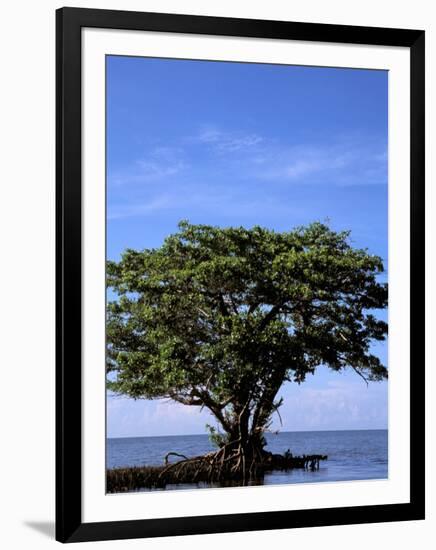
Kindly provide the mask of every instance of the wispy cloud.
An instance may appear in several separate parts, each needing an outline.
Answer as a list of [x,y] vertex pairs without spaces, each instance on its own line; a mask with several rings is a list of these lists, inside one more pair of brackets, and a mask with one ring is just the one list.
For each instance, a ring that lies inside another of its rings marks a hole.
[[202,410],[198,407],[181,405],[167,400],[134,400],[122,397],[115,397],[109,396],[107,403],[108,420],[107,433],[108,437],[141,436],[183,435],[205,433],[205,423],[214,424],[213,418],[206,408]]
[[110,184],[119,185],[134,183],[145,183],[158,181],[175,176],[188,169],[188,164],[186,159],[185,152],[182,147],[155,147],[144,155],[144,157],[136,160],[129,168],[121,173],[114,173],[110,178]]
[[[222,216],[235,217],[247,220],[251,216],[259,216],[267,209],[282,217],[289,213],[295,218],[298,214],[289,210],[289,185],[324,185],[332,186],[375,185],[387,183],[387,160],[386,147],[376,141],[369,143],[350,138],[327,144],[306,143],[299,145],[288,144],[278,140],[273,141],[256,134],[232,131],[224,131],[215,127],[204,127],[195,137],[180,138],[170,145],[151,147],[142,158],[138,158],[122,171],[109,174],[108,220],[151,215],[160,211],[177,209],[192,217],[192,212],[213,213],[220,212]],[[126,185],[131,186],[127,192]]]
[[318,430],[329,429],[353,429],[386,428],[388,420],[387,415],[387,383],[371,383],[367,388],[362,381],[355,381],[349,376],[342,379],[339,374],[329,375],[322,387],[314,387],[308,382],[300,387],[290,384],[283,389],[284,403],[281,412],[284,422],[283,430],[302,429]]
[[380,152],[380,147],[369,148],[357,143],[336,143],[338,144],[317,146],[307,145],[290,147],[282,146],[266,150],[260,160],[254,158],[253,163],[257,165],[256,174],[261,179],[300,183],[324,183],[339,185],[385,184],[387,180],[387,160],[384,152]]
[[169,187],[167,191],[161,192],[158,188],[146,196],[138,198],[128,203],[118,201],[113,199],[109,202],[107,217],[109,221],[134,217],[150,216],[165,211],[171,211],[184,212],[184,217],[192,218],[197,217],[199,213],[210,216],[219,212],[223,219],[232,219],[237,218],[242,223],[250,223],[250,218],[255,218],[259,221],[262,217],[262,213],[272,211],[277,215],[298,217],[299,209],[294,205],[281,201],[279,197],[270,196],[267,192],[254,196],[248,194],[246,186],[227,188],[209,186],[201,184],[177,184]]
[[[387,383],[374,383],[366,387],[362,381],[355,381],[351,378],[342,378],[337,374],[332,374],[325,379],[321,386],[314,387],[314,382],[308,381],[300,386],[288,384],[283,387],[284,403],[280,410],[282,425],[275,414],[272,430],[289,431],[300,430],[365,429],[387,428],[388,423],[387,402],[388,396]],[[166,400],[157,400],[153,401],[141,400],[136,401],[122,397],[108,397],[108,437],[128,436],[204,433],[206,423],[214,423],[207,409],[185,406]]]
[[108,221],[140,216],[151,213],[171,207],[173,203],[170,196],[165,193],[147,201],[143,201],[128,203],[115,204],[109,205],[107,216]]
[[255,133],[247,133],[240,131],[226,131],[220,130],[215,127],[208,127],[202,129],[198,134],[190,139],[191,142],[203,144],[207,145],[217,152],[222,153],[231,153],[248,151],[252,151],[254,147],[262,143],[264,140],[261,136]]
[[349,136],[327,143],[307,142],[299,145],[291,144],[279,139],[270,139],[257,133],[232,130],[224,130],[216,126],[204,126],[196,135],[186,139],[188,146],[206,146],[208,151],[216,155],[216,170],[220,169],[220,160],[227,170],[231,165],[237,170],[238,174],[257,179],[298,183],[326,183],[334,185],[360,185],[387,184],[387,156],[386,145],[376,140],[365,140]]

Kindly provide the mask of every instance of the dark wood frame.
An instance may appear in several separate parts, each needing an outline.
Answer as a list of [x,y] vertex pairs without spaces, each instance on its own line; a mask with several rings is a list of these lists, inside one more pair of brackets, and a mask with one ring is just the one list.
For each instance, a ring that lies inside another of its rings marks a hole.
[[[425,453],[424,432],[424,225],[424,137],[425,88],[424,83],[424,31],[387,28],[379,28],[166,14],[70,8],[61,8],[56,12],[56,141],[57,221],[56,300],[57,341],[56,420],[56,539],[62,542],[87,541],[270,529],[424,519],[424,459]],[[82,523],[81,418],[81,263],[81,31],[83,27],[121,29],[327,42],[398,46],[410,48],[411,70],[410,86],[411,92],[411,236],[411,334],[411,391],[410,503],[270,512],[90,523]]]

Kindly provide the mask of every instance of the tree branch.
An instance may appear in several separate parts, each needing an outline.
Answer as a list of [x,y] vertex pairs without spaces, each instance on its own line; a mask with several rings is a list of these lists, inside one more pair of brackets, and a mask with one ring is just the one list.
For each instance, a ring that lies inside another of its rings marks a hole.
[[280,310],[283,304],[281,303],[272,307],[270,311],[267,313],[263,319],[260,324],[260,328],[262,331]]
[[196,406],[200,406],[203,404],[202,400],[197,398],[186,396],[186,397],[175,393],[173,392],[168,392],[168,397],[173,400],[177,402],[185,405]]
[[368,388],[369,383],[367,378],[360,372],[358,368],[351,364],[350,363],[351,368],[364,380]]
[[[368,388],[369,383],[368,380],[362,373],[359,369],[352,364],[347,362],[345,357],[341,356],[341,359],[347,363],[365,382]],[[338,332],[339,335],[345,342],[350,343],[348,338],[345,337],[341,331]]]

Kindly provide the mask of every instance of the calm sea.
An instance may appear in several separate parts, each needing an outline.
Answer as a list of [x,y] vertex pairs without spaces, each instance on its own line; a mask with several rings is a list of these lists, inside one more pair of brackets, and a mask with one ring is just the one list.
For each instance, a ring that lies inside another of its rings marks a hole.
[[[288,448],[294,455],[311,454],[328,454],[328,461],[321,462],[319,471],[308,471],[296,469],[289,472],[272,472],[265,475],[264,484],[280,484],[373,479],[383,479],[388,477],[388,430],[360,430],[358,431],[321,431],[299,432],[281,432],[277,434],[267,434],[267,450],[276,453],[284,453]],[[139,437],[129,438],[107,438],[107,467],[112,468],[129,466],[152,465],[163,465],[164,457],[171,450],[190,457],[203,454],[214,449],[210,443],[207,435],[187,435],[181,436]],[[188,488],[180,486],[175,488]]]

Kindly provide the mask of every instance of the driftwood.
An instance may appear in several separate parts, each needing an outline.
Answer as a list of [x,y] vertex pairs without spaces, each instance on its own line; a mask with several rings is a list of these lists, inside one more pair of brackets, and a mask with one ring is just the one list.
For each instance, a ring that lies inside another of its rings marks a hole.
[[[121,492],[145,489],[162,489],[169,485],[201,483],[223,485],[244,485],[261,482],[265,473],[273,471],[284,471],[296,468],[314,471],[319,469],[320,460],[327,460],[327,455],[310,455],[294,456],[288,450],[284,455],[274,454],[264,451],[252,452],[248,457],[247,450],[240,447],[235,448],[234,444],[225,445],[217,451],[203,455],[190,458],[175,452],[170,452],[164,457],[164,466],[147,466],[111,469],[107,471],[107,492]],[[169,456],[177,456],[184,459],[173,463],[168,462]]]

